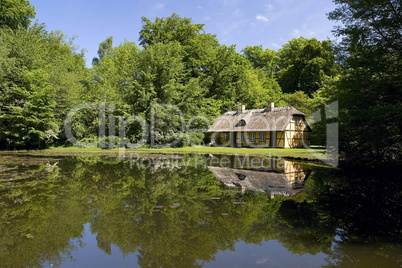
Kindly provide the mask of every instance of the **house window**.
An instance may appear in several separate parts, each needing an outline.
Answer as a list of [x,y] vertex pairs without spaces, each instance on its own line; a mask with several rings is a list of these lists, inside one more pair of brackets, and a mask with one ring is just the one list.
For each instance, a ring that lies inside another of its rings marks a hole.
[[295,116],[295,125],[298,126],[300,125],[300,117],[299,116]]
[[260,132],[259,135],[259,141],[261,142],[265,142],[266,140],[266,133],[264,132]]
[[240,134],[240,141],[243,142],[245,141],[245,134],[246,133],[242,132]]
[[256,137],[255,133],[251,133],[250,132],[249,137],[250,142],[255,142],[256,138]]
[[223,133],[223,141],[227,141],[228,139],[228,134],[227,133]]

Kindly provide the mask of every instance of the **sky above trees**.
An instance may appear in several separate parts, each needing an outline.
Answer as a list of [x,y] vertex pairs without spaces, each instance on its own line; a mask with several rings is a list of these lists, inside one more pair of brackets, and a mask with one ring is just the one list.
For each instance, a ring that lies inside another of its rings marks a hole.
[[247,46],[261,45],[265,48],[276,50],[290,40],[302,36],[306,38],[316,38],[321,41],[332,37],[332,31],[335,22],[328,20],[326,14],[333,10],[335,6],[332,0],[308,0],[304,1],[290,0],[259,0],[255,1],[235,0],[219,0],[189,1],[171,0],[149,1],[142,0],[134,1],[85,1],[71,0],[67,1],[31,0],[31,4],[35,7],[36,17],[40,23],[45,23],[48,30],[62,29],[68,36],[78,35],[75,43],[87,50],[86,57],[87,66],[91,66],[92,58],[96,56],[99,44],[109,36],[113,36],[115,45],[123,42],[125,38],[138,44],[138,34],[142,26],[141,16],[145,16],[153,21],[157,17],[169,17],[174,11],[182,17],[191,17],[194,23],[205,23],[204,29],[207,33],[216,34],[221,44],[231,45],[236,43],[238,52]]

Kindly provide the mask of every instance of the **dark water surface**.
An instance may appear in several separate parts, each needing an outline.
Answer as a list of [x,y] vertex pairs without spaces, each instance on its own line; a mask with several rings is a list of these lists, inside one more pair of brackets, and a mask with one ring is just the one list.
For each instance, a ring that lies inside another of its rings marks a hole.
[[361,176],[357,170],[353,175],[322,167],[276,159],[227,156],[186,156],[182,159],[129,159],[122,161],[117,158],[101,157],[78,157],[46,158],[22,156],[8,156],[3,154],[0,158],[0,267],[374,267],[402,267],[401,203],[402,198],[400,177],[396,176]]

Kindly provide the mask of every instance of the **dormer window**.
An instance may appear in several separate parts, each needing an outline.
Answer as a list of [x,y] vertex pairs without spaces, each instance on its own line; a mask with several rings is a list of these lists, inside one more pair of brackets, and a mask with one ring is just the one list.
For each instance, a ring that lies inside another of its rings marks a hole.
[[245,180],[246,179],[246,175],[244,174],[239,173],[235,173],[235,174],[238,178],[240,180]]
[[239,127],[246,126],[246,121],[242,119],[237,123],[236,127]]

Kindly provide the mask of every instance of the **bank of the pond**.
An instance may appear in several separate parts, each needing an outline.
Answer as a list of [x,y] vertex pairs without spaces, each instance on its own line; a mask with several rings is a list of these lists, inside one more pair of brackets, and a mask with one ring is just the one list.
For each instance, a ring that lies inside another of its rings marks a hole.
[[136,154],[142,157],[162,158],[167,157],[177,157],[180,155],[189,154],[236,155],[265,156],[279,157],[288,159],[312,161],[318,161],[317,155],[322,155],[326,152],[324,148],[314,147],[314,152],[311,151],[304,148],[289,148],[284,149],[274,148],[242,148],[220,147],[211,147],[193,146],[195,147],[173,148],[165,148],[151,149],[147,148],[129,149],[120,150],[117,148],[110,149],[92,148],[64,147],[59,147],[42,150],[16,151],[1,151],[0,154],[22,154],[48,156],[107,156],[116,157],[124,153],[127,158]]

